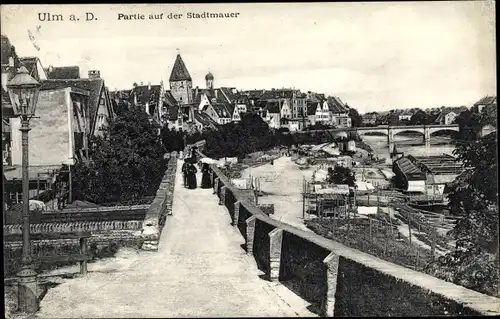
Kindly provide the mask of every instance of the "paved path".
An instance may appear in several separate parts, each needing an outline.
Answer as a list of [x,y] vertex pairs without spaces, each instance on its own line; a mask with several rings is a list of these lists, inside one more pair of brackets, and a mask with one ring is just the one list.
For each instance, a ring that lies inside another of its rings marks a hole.
[[[258,269],[252,256],[248,256],[240,246],[245,242],[235,227],[230,226],[230,217],[225,208],[219,204],[211,189],[190,190],[183,188],[180,174],[177,174],[173,205],[173,216],[169,216],[161,238],[158,252],[140,252],[111,259],[116,271],[109,273],[90,272],[86,277],[69,280],[50,290],[42,301],[38,317],[45,318],[176,317],[298,316],[316,316],[306,308],[309,304],[280,284],[272,283],[260,278],[261,273]],[[180,172],[180,163],[177,171]],[[198,181],[202,180],[199,174]],[[92,272],[92,263],[89,267]]]

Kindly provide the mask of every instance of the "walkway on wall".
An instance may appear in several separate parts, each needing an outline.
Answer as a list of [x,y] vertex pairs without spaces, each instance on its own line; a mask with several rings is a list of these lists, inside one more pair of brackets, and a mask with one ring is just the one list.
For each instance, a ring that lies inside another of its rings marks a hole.
[[[37,316],[43,318],[166,317],[181,317],[300,316],[316,316],[306,308],[309,304],[279,283],[272,283],[258,277],[263,274],[257,267],[253,257],[246,254],[241,245],[245,243],[238,230],[230,225],[230,217],[225,207],[219,206],[217,197],[212,194],[212,189],[187,190],[182,185],[180,162],[177,172],[173,204],[173,216],[169,216],[160,241],[158,252],[149,252],[143,251],[109,259],[105,267],[98,272],[92,272],[94,264],[89,265],[90,273],[85,277],[67,280],[49,291],[41,303],[41,309]],[[198,181],[202,180],[199,173]]]

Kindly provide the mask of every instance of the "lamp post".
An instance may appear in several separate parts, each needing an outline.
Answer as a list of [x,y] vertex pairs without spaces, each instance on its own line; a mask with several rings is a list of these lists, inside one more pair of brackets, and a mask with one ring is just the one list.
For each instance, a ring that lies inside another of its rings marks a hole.
[[28,143],[29,121],[34,116],[38,98],[40,83],[30,76],[26,68],[22,65],[15,76],[8,82],[7,87],[15,115],[19,116],[21,122],[22,142],[22,167],[23,209],[23,223],[22,227],[23,239],[22,270],[18,273],[18,304],[20,310],[29,313],[33,313],[38,310],[37,283],[37,275],[32,262],[30,242],[30,226],[29,203],[29,162]]

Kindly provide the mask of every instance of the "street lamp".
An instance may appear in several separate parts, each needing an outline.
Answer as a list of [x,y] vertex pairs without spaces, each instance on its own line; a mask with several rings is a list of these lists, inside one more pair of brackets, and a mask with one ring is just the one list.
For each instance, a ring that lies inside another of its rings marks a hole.
[[21,66],[18,70],[17,74],[8,82],[7,87],[13,108],[14,114],[19,117],[21,122],[22,142],[22,167],[23,209],[23,227],[22,225],[23,241],[22,270],[18,273],[18,295],[19,309],[24,312],[33,313],[38,310],[36,272],[33,267],[30,244],[29,195],[29,164],[28,143],[29,121],[34,116],[40,87],[40,83],[33,78],[25,67]]

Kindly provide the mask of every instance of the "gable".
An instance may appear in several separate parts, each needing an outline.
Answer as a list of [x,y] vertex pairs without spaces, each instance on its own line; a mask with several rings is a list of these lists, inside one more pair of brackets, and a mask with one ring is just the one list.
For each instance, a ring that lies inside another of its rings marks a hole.
[[237,108],[235,108],[232,118],[234,119],[232,120],[239,120],[241,119],[240,114]]
[[317,104],[316,113],[322,113],[322,108],[320,103]]
[[[91,133],[93,133],[95,128],[96,120],[100,103],[103,96],[104,87],[104,83],[103,79],[97,78],[99,79],[58,80],[54,80],[50,79],[49,80],[41,81],[41,86],[40,91],[47,90],[61,89],[64,88],[71,87],[88,91],[89,93],[88,110]],[[105,99],[105,100],[107,104],[107,100]]]

